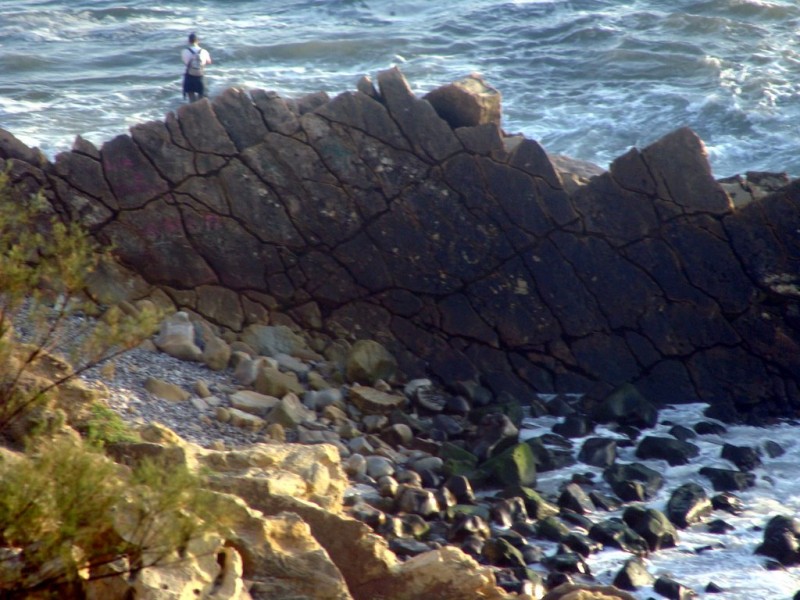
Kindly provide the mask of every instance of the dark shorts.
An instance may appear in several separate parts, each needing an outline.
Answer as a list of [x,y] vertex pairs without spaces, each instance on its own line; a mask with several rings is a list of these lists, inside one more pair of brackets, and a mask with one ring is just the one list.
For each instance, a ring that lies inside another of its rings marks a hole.
[[200,96],[204,96],[205,90],[204,80],[203,76],[195,76],[187,73],[184,75],[183,88],[183,94],[195,93]]

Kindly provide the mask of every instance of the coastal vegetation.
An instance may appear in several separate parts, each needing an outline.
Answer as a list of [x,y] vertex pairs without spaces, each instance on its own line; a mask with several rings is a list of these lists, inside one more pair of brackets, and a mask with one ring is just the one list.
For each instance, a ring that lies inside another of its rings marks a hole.
[[179,560],[191,540],[211,530],[214,521],[212,494],[201,487],[200,480],[183,465],[168,465],[163,461],[145,458],[128,465],[118,464],[103,452],[105,445],[137,441],[139,437],[103,404],[102,395],[78,382],[78,376],[135,346],[153,332],[159,314],[145,306],[141,311],[98,305],[86,292],[87,278],[108,255],[78,224],[61,222],[41,193],[27,197],[13,190],[7,173],[0,173],[0,442],[0,594],[5,598],[76,598],[87,581]]

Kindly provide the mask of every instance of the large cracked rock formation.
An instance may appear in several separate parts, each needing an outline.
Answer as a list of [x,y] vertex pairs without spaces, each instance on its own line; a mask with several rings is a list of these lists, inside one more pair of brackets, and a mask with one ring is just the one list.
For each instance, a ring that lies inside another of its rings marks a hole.
[[434,375],[445,381],[478,380],[498,396],[504,392],[524,400],[531,391],[604,392],[629,381],[651,399],[663,402],[706,401],[744,413],[788,415],[800,408],[800,181],[737,209],[710,171],[702,141],[689,129],[680,129],[644,149],[632,149],[582,186],[566,179],[536,141],[506,134],[499,127],[499,95],[480,81],[439,90],[426,99],[414,96],[399,70],[380,72],[376,87],[364,79],[355,91],[331,99],[320,93],[294,102],[260,90],[229,90],[213,100],[186,105],[163,121],[143,124],[97,148],[79,138],[73,149],[50,163],[6,133],[0,135],[0,157],[11,159],[13,179],[20,185],[43,186],[59,211],[86,224],[100,239],[113,242],[121,262],[169,295],[173,302],[235,331],[254,321],[292,322],[314,332],[321,345],[343,333],[380,340],[398,357],[407,375]]

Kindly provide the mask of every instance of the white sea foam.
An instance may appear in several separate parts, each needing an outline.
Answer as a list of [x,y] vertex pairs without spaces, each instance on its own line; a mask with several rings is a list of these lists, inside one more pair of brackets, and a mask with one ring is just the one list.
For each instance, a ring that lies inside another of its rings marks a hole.
[[[676,548],[655,552],[646,559],[648,570],[655,575],[667,574],[705,597],[723,600],[789,600],[800,588],[800,566],[777,571],[765,570],[765,557],[753,553],[763,538],[763,528],[771,517],[780,514],[794,517],[800,515],[800,480],[797,466],[800,462],[799,425],[789,422],[769,427],[729,426],[724,434],[706,434],[688,441],[700,447],[700,456],[687,465],[671,467],[665,461],[636,459],[634,447],[621,449],[618,460],[622,462],[641,462],[663,474],[666,484],[647,506],[663,511],[672,491],[684,483],[693,482],[702,485],[710,496],[715,494],[708,479],[698,474],[702,466],[732,469],[737,468],[719,456],[724,443],[760,449],[763,465],[754,471],[757,477],[755,487],[735,494],[743,500],[746,509],[739,515],[716,512],[703,523],[679,531],[679,544]],[[666,436],[673,423],[688,426],[706,420],[702,414],[705,404],[684,404],[660,411],[659,426],[642,434]],[[630,554],[610,548],[592,556],[588,561],[594,575],[603,583],[610,583]],[[559,484],[568,479],[572,473],[594,473],[599,489],[606,491],[601,469],[579,463],[566,470],[541,473],[536,487],[545,492],[555,493]],[[525,421],[521,437],[525,439],[546,433],[558,419],[551,417]],[[724,536],[707,532],[707,520],[721,518],[735,528]],[[767,440],[777,442],[786,452],[780,457],[770,458],[763,449]],[[622,437],[601,426],[590,437]],[[709,581],[724,589],[723,593],[702,595]],[[653,597],[653,589],[641,589],[634,595],[641,600]],[[621,510],[611,514],[597,513],[595,519],[621,515]],[[586,438],[573,440],[577,452]]]

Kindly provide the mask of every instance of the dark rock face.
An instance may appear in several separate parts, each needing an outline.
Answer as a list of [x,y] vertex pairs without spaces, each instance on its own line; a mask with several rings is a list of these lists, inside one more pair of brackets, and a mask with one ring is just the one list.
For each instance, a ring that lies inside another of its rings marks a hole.
[[12,181],[27,190],[41,186],[64,217],[84,222],[101,240],[113,242],[121,262],[167,293],[174,303],[234,330],[268,314],[315,332],[322,342],[333,340],[342,329],[385,342],[408,376],[433,375],[445,381],[480,380],[497,398],[504,392],[521,398],[531,391],[607,393],[628,381],[655,404],[683,399],[729,405],[741,414],[786,415],[800,408],[800,314],[796,305],[800,292],[800,181],[737,209],[710,172],[702,142],[691,130],[680,129],[642,150],[633,149],[584,185],[568,185],[535,140],[503,136],[495,116],[459,118],[445,96],[432,103],[414,96],[399,70],[379,73],[377,90],[365,85],[331,99],[323,94],[293,102],[263,91],[229,90],[213,100],[185,105],[162,121],[143,124],[97,148],[82,140],[51,164],[7,133],[0,132],[0,158],[11,160]]

